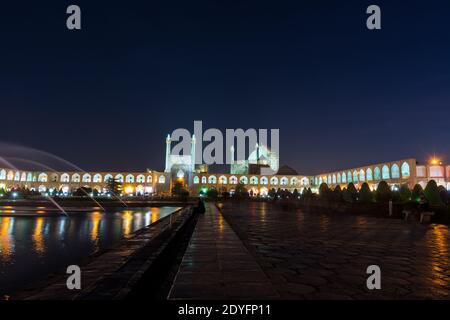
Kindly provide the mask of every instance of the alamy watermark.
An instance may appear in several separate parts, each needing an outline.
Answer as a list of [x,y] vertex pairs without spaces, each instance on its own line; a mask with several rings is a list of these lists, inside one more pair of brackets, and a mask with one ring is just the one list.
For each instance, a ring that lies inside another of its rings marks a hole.
[[[244,131],[244,129],[225,129],[225,138],[221,130],[214,128],[210,128],[203,132],[203,125],[202,121],[194,121],[194,132],[192,136],[188,129],[182,128],[175,129],[167,138],[166,143],[176,142],[170,153],[172,155],[191,155],[194,164],[232,164],[237,161],[248,160],[247,156],[256,151],[258,161],[258,152],[262,146],[268,148],[269,139],[268,135],[270,130],[270,152],[279,158],[279,129],[257,129],[251,128]],[[272,173],[269,168],[260,168],[268,174]],[[204,145],[205,141],[208,144]]]

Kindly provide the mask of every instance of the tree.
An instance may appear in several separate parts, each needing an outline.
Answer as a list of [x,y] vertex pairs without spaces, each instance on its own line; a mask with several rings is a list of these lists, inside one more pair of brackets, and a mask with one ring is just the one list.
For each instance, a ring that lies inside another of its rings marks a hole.
[[73,195],[77,197],[90,197],[93,191],[92,188],[86,187],[81,187],[77,189],[76,189]]
[[246,189],[244,184],[240,183],[239,182],[236,186],[235,191],[233,196],[236,198],[246,198],[248,197],[248,193],[247,189]]
[[416,184],[413,189],[411,193],[411,200],[418,202],[419,202],[420,198],[420,196],[423,192],[423,189],[421,185],[420,184]]
[[121,194],[122,190],[122,182],[121,184],[118,180],[111,178],[107,180],[107,187],[108,193],[112,194],[113,195],[118,196]]
[[310,188],[304,188],[302,194],[302,199],[310,199],[312,196],[312,192]]
[[438,187],[436,181],[432,180],[430,180],[427,184],[427,185],[424,191],[424,194],[430,205],[438,206],[443,205],[443,203],[441,199]]
[[447,190],[444,186],[440,186],[438,187],[441,200],[445,205],[447,205],[449,201],[449,194]]
[[376,192],[376,201],[381,203],[386,202],[387,202],[392,199],[392,194],[391,190],[389,186],[385,181],[381,181],[378,185]]
[[340,185],[337,185],[333,191],[333,197],[334,201],[341,202],[343,200],[343,196],[342,191]]
[[371,190],[370,189],[369,185],[365,182],[364,182],[361,187],[359,193],[359,199],[358,199],[360,203],[369,203],[373,202],[373,195]]
[[355,186],[351,181],[348,185],[346,190],[348,199],[351,201],[348,201],[353,203],[357,201],[358,197],[358,192]]
[[411,192],[407,184],[402,184],[400,188],[399,194],[400,192],[400,197],[401,201],[405,202],[411,200]]
[[275,189],[273,187],[271,190],[270,188],[268,195],[271,199],[275,199],[277,194]]
[[326,200],[330,199],[330,190],[325,182],[324,182],[320,184],[319,189],[319,194],[320,198]]

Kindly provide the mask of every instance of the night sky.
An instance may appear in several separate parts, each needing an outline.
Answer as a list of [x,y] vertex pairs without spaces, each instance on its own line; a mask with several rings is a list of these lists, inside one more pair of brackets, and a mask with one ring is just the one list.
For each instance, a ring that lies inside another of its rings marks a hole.
[[[0,79],[1,141],[31,147],[56,154],[88,170],[143,170],[147,168],[162,170],[164,165],[165,136],[177,128],[193,129],[193,120],[203,120],[204,128],[280,128],[280,163],[290,165],[304,175],[371,163],[415,157],[422,161],[435,153],[450,162],[450,4],[449,0],[435,1],[317,1],[208,0],[178,1],[159,0],[103,1],[59,1],[5,2],[0,8]],[[69,31],[66,27],[66,7],[71,4],[80,5],[82,12],[82,31]],[[366,27],[366,7],[377,3],[382,9],[382,31],[369,31]]]

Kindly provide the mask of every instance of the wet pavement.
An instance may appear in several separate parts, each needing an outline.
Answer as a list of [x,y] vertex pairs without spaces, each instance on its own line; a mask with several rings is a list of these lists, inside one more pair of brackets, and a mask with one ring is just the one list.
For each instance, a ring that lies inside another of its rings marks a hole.
[[193,235],[182,261],[173,286],[169,294],[169,299],[268,299],[280,297],[272,286],[268,277],[231,228],[213,204],[208,204],[206,213],[200,216]]
[[[328,214],[306,213],[299,211],[286,211],[266,203],[253,202],[236,204],[230,203],[221,206],[222,214],[211,206],[205,215],[200,218],[190,244],[186,252],[169,298],[214,299],[228,298],[291,299],[450,299],[450,232],[447,225],[422,225],[401,220],[344,214]],[[378,265],[381,269],[381,290],[367,290],[366,281],[369,276],[366,272],[368,265]]]

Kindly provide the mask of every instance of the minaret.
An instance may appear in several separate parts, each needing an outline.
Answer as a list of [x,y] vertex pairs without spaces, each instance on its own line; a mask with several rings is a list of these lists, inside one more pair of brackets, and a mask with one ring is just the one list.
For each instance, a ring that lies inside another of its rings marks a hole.
[[195,153],[196,147],[196,141],[195,134],[192,135],[191,144],[191,172],[195,172],[196,159],[195,157],[196,151]]
[[168,134],[166,140],[166,151],[165,168],[165,172],[170,172],[171,166],[170,156],[171,150],[171,139],[170,134]]
[[256,154],[256,164],[259,164],[259,146],[257,142],[255,146]]
[[230,150],[230,164],[234,164],[234,156],[235,158],[234,149],[234,145],[231,145]]

